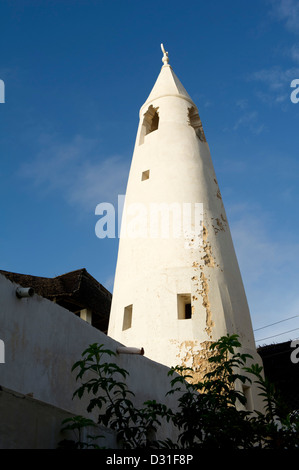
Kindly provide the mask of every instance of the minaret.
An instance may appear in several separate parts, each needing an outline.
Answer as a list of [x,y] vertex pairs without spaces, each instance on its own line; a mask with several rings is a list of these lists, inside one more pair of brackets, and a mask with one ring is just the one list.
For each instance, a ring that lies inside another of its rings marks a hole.
[[[256,349],[249,310],[224,206],[209,150],[197,108],[169,64],[168,54],[161,45],[163,53],[163,65],[152,91],[140,110],[140,119],[127,187],[124,209],[108,335],[128,346],[144,347],[146,357],[171,367],[180,364],[200,368],[210,342],[228,333],[237,333],[244,350],[256,357]],[[192,207],[192,233],[182,221]],[[182,229],[179,237],[178,222],[180,208]],[[162,217],[157,221],[157,206],[161,209]],[[202,207],[201,225],[197,221]]]

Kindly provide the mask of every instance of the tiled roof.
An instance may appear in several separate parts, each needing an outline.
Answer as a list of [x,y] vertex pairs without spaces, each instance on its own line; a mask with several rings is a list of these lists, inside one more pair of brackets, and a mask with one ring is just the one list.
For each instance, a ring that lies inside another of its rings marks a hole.
[[291,341],[280,343],[266,345],[258,348],[257,351],[261,356],[263,363],[265,376],[275,387],[280,393],[288,411],[299,410],[299,362],[294,363],[291,356],[294,351],[294,348]]
[[52,278],[48,278],[16,273],[0,270],[0,274],[4,275],[9,280],[24,287],[32,287],[37,294],[50,300],[54,301],[58,304],[75,313],[82,309],[87,308],[93,311],[93,326],[107,333],[112,295],[112,294],[83,268]]

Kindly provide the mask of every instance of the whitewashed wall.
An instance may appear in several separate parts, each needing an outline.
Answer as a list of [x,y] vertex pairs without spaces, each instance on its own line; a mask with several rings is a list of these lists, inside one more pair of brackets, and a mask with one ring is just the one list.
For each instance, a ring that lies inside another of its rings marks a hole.
[[[71,399],[74,392],[78,385],[75,379],[75,374],[71,372],[72,365],[81,358],[81,354],[88,345],[95,343],[104,344],[106,348],[116,351],[118,343],[60,306],[37,295],[32,297],[19,299],[16,295],[16,285],[0,274],[0,339],[4,341],[5,351],[5,362],[0,364],[0,385],[5,388],[30,397],[44,403],[75,414],[86,414],[86,400]],[[114,361],[129,372],[128,386],[136,394],[136,404],[140,405],[150,398],[160,402],[166,403],[165,393],[170,389],[170,381],[167,375],[168,368],[143,356],[133,355],[118,355]],[[174,397],[168,397],[169,406],[175,406]],[[163,435],[171,437],[168,428],[162,428]],[[129,346],[142,347],[142,344],[132,344]]]

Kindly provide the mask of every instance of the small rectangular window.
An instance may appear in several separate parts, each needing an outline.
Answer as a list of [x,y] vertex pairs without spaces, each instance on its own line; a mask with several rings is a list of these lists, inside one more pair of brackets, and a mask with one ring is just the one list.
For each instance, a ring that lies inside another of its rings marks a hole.
[[178,319],[192,319],[192,315],[191,294],[179,294],[178,293],[177,298]]
[[89,309],[82,309],[80,312],[80,318],[89,323],[92,324],[92,311]]
[[246,399],[246,402],[245,407],[247,411],[253,411],[253,404],[251,387],[250,386],[242,385],[242,387],[243,393]]
[[125,330],[131,328],[132,324],[132,316],[133,306],[132,304],[127,306],[124,309],[123,325],[122,330]]
[[150,170],[145,170],[147,171],[142,172],[142,175],[141,180],[143,181],[149,179]]
[[185,306],[185,319],[190,319],[192,315],[191,314],[191,303],[186,303]]

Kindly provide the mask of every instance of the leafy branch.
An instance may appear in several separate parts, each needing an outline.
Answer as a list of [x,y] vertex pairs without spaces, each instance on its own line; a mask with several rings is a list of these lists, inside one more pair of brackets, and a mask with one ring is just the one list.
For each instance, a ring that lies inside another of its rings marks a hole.
[[[247,449],[252,448],[299,449],[299,413],[288,414],[274,386],[263,375],[263,368],[257,364],[247,367],[247,361],[253,357],[240,352],[241,345],[237,335],[226,335],[210,345],[211,356],[208,360],[210,367],[202,381],[194,382],[194,374],[192,369],[178,366],[169,370],[171,388],[167,394],[177,396],[177,406],[175,410],[153,400],[146,401],[141,409],[134,405],[134,393],[128,389],[126,382],[129,374],[114,362],[104,360],[117,355],[102,345],[92,344],[82,354],[82,358],[74,364],[72,370],[77,372],[76,378],[81,384],[72,396],[80,399],[86,394],[91,397],[86,411],[98,411],[98,423],[115,431],[117,436],[119,446],[125,448],[155,447],[166,448],[196,448]],[[76,448],[95,447],[92,436],[88,435],[89,442],[82,442],[82,429],[86,426],[97,425],[90,420],[80,417],[74,417],[64,422],[66,428],[77,432]],[[240,385],[257,386],[264,403],[264,411],[249,411],[246,407],[246,398]],[[165,419],[178,432],[178,438],[174,443],[168,436],[162,441],[156,441],[155,434]]]

